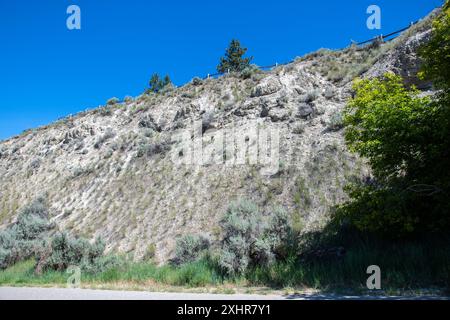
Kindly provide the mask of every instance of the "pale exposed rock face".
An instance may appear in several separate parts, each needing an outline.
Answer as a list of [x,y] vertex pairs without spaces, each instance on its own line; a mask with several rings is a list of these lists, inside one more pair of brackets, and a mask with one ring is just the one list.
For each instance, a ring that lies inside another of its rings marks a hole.
[[[400,75],[404,80],[406,85],[414,85],[422,90],[427,90],[431,88],[431,83],[427,81],[422,81],[418,79],[417,74],[420,70],[421,59],[417,53],[421,45],[430,39],[432,32],[429,24],[420,24],[407,31],[407,38],[402,45],[396,47],[391,50],[381,59],[375,63],[373,67],[366,73],[365,77],[379,77],[388,71]],[[441,9],[436,9],[426,18],[429,19],[435,17],[440,13]]]
[[403,77],[406,85],[414,85],[421,89],[428,89],[432,87],[430,82],[421,81],[417,78],[417,74],[420,70],[421,59],[417,56],[417,51],[420,45],[428,40],[431,35],[431,29],[423,32],[419,33],[408,39],[405,45],[399,47],[389,52],[384,59],[377,62],[366,74],[367,77],[378,77],[389,71],[393,72]]
[[251,97],[258,97],[268,95],[275,93],[281,89],[282,88],[281,83],[276,79],[270,78],[266,81],[263,81],[263,82],[259,84],[252,90]]
[[[230,202],[239,198],[249,198],[266,208],[279,204],[290,212],[293,218],[302,219],[308,229],[320,227],[327,219],[331,207],[347,199],[342,189],[348,182],[368,176],[369,172],[363,161],[347,151],[341,130],[329,129],[330,118],[342,109],[351,93],[350,83],[336,83],[328,80],[313,69],[315,59],[306,59],[245,79],[232,75],[192,83],[162,94],[141,97],[129,102],[82,113],[21,135],[0,143],[0,224],[5,225],[13,221],[18,208],[40,195],[47,194],[51,207],[52,218],[60,227],[88,237],[102,236],[108,244],[108,249],[134,253],[136,258],[141,257],[150,245],[156,245],[156,257],[161,263],[170,257],[177,236],[188,233],[209,233],[213,239],[219,237],[218,221]],[[243,139],[250,150],[255,144],[249,133],[255,124],[265,130],[279,132],[279,171],[274,174],[264,174],[259,163],[229,165],[230,163],[202,164],[196,156],[190,158],[194,164],[178,164],[191,155],[173,138],[178,132],[186,132],[191,142],[197,133],[191,127],[193,123],[200,123],[205,158],[229,159],[227,150],[214,149],[221,135],[234,131],[236,139]],[[426,35],[414,35],[405,42],[400,42],[367,72],[366,76],[377,76],[386,71],[396,71],[413,80],[417,58],[414,51]]]

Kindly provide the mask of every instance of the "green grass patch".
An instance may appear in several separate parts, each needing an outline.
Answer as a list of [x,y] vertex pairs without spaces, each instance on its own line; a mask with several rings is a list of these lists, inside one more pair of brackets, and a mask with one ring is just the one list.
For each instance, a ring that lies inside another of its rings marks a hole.
[[[168,265],[158,266],[149,262],[127,262],[122,265],[98,274],[82,274],[82,285],[124,282],[132,284],[144,284],[150,281],[163,285],[176,286],[191,288],[213,286],[217,287],[236,286],[263,286],[275,289],[290,288],[314,288],[326,291],[352,290],[357,291],[365,290],[367,277],[366,270],[369,265],[378,265],[381,269],[381,288],[386,292],[395,290],[438,289],[450,289],[450,240],[446,238],[395,243],[360,237],[349,234],[333,239],[333,244],[343,245],[347,252],[343,258],[325,261],[305,261],[292,257],[265,268],[254,266],[244,276],[232,278],[225,275],[220,269],[214,259],[206,257],[198,261],[182,265],[178,267]],[[34,273],[35,261],[29,260],[18,263],[11,267],[0,272],[0,285],[64,285],[71,274],[63,272],[48,271],[39,276]]]
[[450,288],[450,247],[448,243],[436,241],[429,243],[418,243],[414,242],[408,243],[390,244],[368,240],[364,241],[354,242],[353,247],[347,247],[346,255],[341,259],[337,259],[325,261],[317,261],[301,262],[295,259],[289,259],[284,262],[279,262],[268,268],[255,268],[246,276],[249,282],[256,285],[265,285],[273,287],[291,287],[302,286],[326,290],[332,290],[346,288],[358,290],[366,290],[366,281],[369,276],[366,272],[368,265],[378,265],[381,270],[381,279],[382,289],[411,290],[426,288]]

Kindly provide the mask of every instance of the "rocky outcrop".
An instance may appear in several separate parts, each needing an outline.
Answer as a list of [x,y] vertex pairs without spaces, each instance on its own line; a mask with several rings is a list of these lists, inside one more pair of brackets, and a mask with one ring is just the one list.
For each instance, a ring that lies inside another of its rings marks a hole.
[[[229,74],[218,79],[197,80],[182,87],[157,94],[143,95],[123,103],[83,112],[44,127],[29,131],[0,143],[0,226],[12,222],[18,209],[40,195],[46,195],[51,206],[52,220],[62,228],[89,237],[103,236],[109,250],[132,253],[137,259],[145,255],[148,247],[154,249],[158,262],[166,261],[172,254],[176,237],[188,233],[208,233],[213,240],[218,237],[217,225],[230,202],[239,198],[250,198],[264,208],[281,205],[308,230],[318,228],[325,223],[331,208],[347,198],[343,188],[350,181],[370,174],[364,161],[348,151],[343,138],[342,127],[335,124],[351,92],[350,83],[339,83],[313,70],[319,65],[318,55],[313,56],[243,79],[238,75]],[[389,50],[364,76],[378,76],[387,71],[397,72],[413,84],[419,61],[415,52],[419,45],[430,36],[426,30],[390,44]],[[277,147],[275,171],[265,170],[268,164],[260,161],[260,156],[269,154],[258,144],[262,141]],[[254,132],[264,132],[266,140],[255,138]],[[223,151],[220,147],[222,141],[232,141]],[[237,141],[244,141],[238,153]],[[232,156],[237,152],[242,158]]]
[[280,82],[275,79],[271,78],[270,77],[267,81],[263,81],[263,82],[259,84],[252,90],[251,97],[259,97],[276,93],[277,91],[281,90],[282,86]]
[[[431,36],[431,28],[427,28],[424,30],[419,29],[409,37],[402,43],[396,46],[386,54],[383,58],[378,61],[366,72],[365,76],[369,78],[374,77],[379,77],[388,72],[393,72],[399,75],[403,78],[406,85],[410,86],[414,85],[421,90],[427,90],[431,89],[431,82],[427,81],[423,81],[418,78],[418,72],[420,71],[421,59],[418,54],[418,51],[421,45],[427,42]],[[435,16],[440,10],[437,10],[430,15]]]

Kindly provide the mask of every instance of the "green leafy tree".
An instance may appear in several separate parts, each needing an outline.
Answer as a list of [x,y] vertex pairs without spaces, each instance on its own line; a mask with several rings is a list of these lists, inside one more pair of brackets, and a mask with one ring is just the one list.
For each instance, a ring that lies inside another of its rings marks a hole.
[[253,57],[249,57],[245,58],[243,56],[247,53],[247,48],[243,48],[238,40],[233,39],[230,43],[228,48],[227,48],[225,53],[225,57],[221,57],[220,63],[217,67],[217,71],[221,73],[230,72],[240,72],[250,65],[250,63]]
[[362,156],[368,158],[377,179],[386,182],[397,177],[413,174],[423,167],[430,149],[424,142],[425,138],[432,138],[432,130],[429,126],[435,112],[430,105],[430,99],[426,97],[420,98],[416,89],[409,90],[404,87],[401,77],[387,73],[383,79],[363,80],[356,81],[353,87],[357,94],[349,103],[345,111],[346,140],[351,150],[357,152]]
[[344,120],[346,127],[345,137],[350,149],[367,158],[373,170],[373,179],[347,187],[351,200],[337,209],[335,221],[339,223],[347,221],[362,230],[398,236],[404,236],[416,233],[427,233],[435,231],[448,231],[450,224],[450,139],[450,124],[449,99],[450,85],[448,69],[450,56],[449,22],[450,18],[448,0],[441,15],[434,21],[431,40],[419,51],[424,61],[420,77],[431,80],[439,90],[433,97],[421,97],[415,88],[406,89],[401,78],[393,74],[386,74],[384,79],[358,80],[354,83],[355,96],[349,103],[345,111]]
[[431,193],[435,187],[430,171],[432,154],[437,151],[433,143],[436,137],[432,126],[436,111],[429,98],[419,97],[416,89],[409,90],[404,87],[401,77],[391,74],[386,74],[384,79],[360,80],[354,83],[355,96],[349,103],[345,111],[344,120],[346,127],[345,137],[350,150],[358,153],[367,159],[373,170],[374,179],[365,183],[348,187],[352,201],[342,206],[338,211],[339,218],[348,218],[354,225],[363,230],[401,235],[416,231],[419,224],[424,222],[423,210],[425,210],[426,202],[418,198],[419,194],[415,192],[427,185],[423,191]]
[[424,60],[423,66],[419,76],[423,79],[433,80],[434,85],[438,88],[447,90],[448,92],[450,85],[450,6],[450,2],[446,1],[443,8],[443,12],[433,23],[433,36],[427,45],[421,48],[420,53]]

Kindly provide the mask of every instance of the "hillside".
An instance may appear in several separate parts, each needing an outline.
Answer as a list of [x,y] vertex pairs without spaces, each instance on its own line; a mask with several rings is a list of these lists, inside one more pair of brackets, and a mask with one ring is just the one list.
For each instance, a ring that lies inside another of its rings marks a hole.
[[[213,239],[219,237],[218,221],[230,202],[239,198],[249,198],[265,208],[280,204],[290,213],[295,226],[307,230],[319,228],[326,222],[331,208],[347,198],[342,188],[350,181],[369,177],[370,173],[364,161],[348,151],[343,138],[340,113],[351,94],[351,81],[355,76],[372,77],[391,71],[402,75],[408,84],[415,84],[424,91],[431,87],[426,83],[420,83],[415,76],[419,63],[416,53],[418,47],[430,34],[430,19],[426,19],[391,42],[360,47],[353,46],[339,51],[321,50],[267,72],[255,70],[245,74],[229,74],[216,79],[196,80],[179,88],[173,88],[157,94],[145,94],[122,103],[116,103],[68,117],[50,125],[29,131],[0,143],[0,223],[3,227],[14,221],[17,210],[38,196],[45,195],[51,206],[52,219],[59,227],[90,238],[101,236],[106,240],[108,250],[131,253],[138,259],[150,251],[154,252],[158,261],[163,262],[170,258],[177,236],[188,233],[208,233]],[[251,154],[246,155],[249,164],[232,164],[223,162],[230,156],[218,148],[213,153],[222,159],[221,163],[199,163],[197,154],[192,164],[183,164],[189,154],[174,138],[178,132],[187,132],[191,140],[196,138],[192,124],[201,121],[204,158],[224,133],[227,138],[233,128],[237,139],[242,139],[250,151],[258,143],[252,134],[252,128],[279,133],[279,159],[276,170],[267,173],[265,165],[252,160]]]

